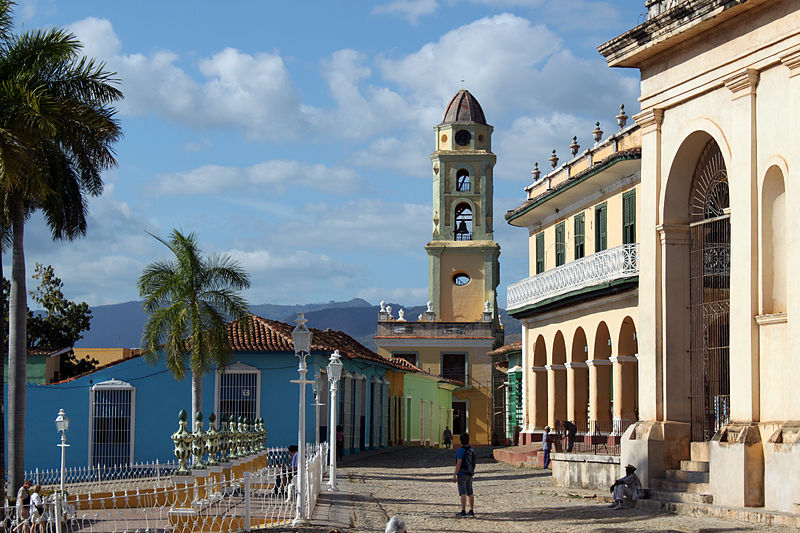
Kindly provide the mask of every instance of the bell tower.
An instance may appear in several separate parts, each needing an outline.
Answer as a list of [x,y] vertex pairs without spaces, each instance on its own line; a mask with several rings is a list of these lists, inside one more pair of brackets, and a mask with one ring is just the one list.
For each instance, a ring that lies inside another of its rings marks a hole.
[[494,128],[487,124],[481,106],[472,94],[462,89],[449,102],[442,123],[434,127],[436,135],[435,151],[431,156],[433,172],[433,236],[426,248],[429,258],[429,298],[436,313],[436,320],[446,322],[481,322],[486,320],[489,311],[494,325],[499,326],[495,291],[499,281],[499,263],[500,247],[493,239],[493,168],[497,157],[491,152],[491,136]]

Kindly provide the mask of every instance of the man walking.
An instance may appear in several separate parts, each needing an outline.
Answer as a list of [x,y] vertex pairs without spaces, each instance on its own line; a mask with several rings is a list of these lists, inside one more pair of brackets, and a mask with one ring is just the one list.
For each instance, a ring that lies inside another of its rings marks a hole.
[[551,444],[550,432],[551,428],[547,425],[544,429],[544,432],[542,440],[542,449],[544,453],[544,461],[543,466],[545,469],[549,467],[550,462]]
[[[474,517],[474,499],[472,482],[475,466],[475,455],[474,451],[469,444],[469,433],[462,433],[460,436],[461,447],[457,450],[456,460],[457,458],[453,481],[457,483],[459,495],[461,500],[461,511],[455,516],[462,517]],[[470,510],[467,514],[466,510],[466,503],[468,497]]]
[[452,439],[452,433],[448,426],[446,426],[443,432],[443,443],[445,447],[449,449],[451,445]]

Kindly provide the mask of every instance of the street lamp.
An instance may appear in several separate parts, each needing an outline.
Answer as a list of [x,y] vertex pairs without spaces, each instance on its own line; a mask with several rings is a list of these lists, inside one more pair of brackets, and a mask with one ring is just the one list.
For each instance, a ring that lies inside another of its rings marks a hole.
[[339,380],[341,376],[343,366],[340,360],[339,350],[335,350],[330,357],[330,361],[327,367],[327,373],[330,386],[330,411],[329,442],[330,447],[329,464],[329,486],[328,491],[336,491],[336,471],[337,449],[337,403],[336,394]]
[[65,463],[65,449],[70,446],[66,442],[66,433],[69,428],[69,419],[65,413],[64,409],[60,409],[55,422],[57,431],[61,432],[61,441],[58,445],[61,449],[60,493],[55,497],[56,533],[61,533],[61,506],[64,493]]
[[314,382],[305,379],[307,371],[306,360],[310,352],[312,334],[305,325],[307,321],[303,313],[299,313],[295,321],[297,325],[292,332],[292,337],[295,353],[299,361],[298,371],[301,379],[290,381],[298,384],[300,388],[299,403],[298,436],[298,470],[296,474],[298,479],[298,499],[296,515],[292,525],[304,525],[310,523],[306,515],[306,508],[305,501],[306,497],[305,460],[305,395],[306,385]]

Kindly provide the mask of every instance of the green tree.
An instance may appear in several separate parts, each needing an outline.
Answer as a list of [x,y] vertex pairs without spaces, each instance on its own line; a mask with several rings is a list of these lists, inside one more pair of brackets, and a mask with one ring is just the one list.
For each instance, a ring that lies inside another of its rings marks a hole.
[[81,45],[74,35],[61,28],[13,33],[13,1],[0,0],[0,196],[5,217],[12,231],[12,266],[9,314],[8,483],[12,491],[16,491],[22,480],[24,466],[27,296],[23,239],[26,216],[32,211],[41,210],[55,239],[74,239],[86,233],[86,197],[99,195],[104,187],[100,172],[116,164],[112,145],[122,136],[112,104],[122,97],[112,73],[106,71],[105,66],[80,55]]
[[32,278],[39,281],[39,285],[37,289],[29,293],[32,299],[43,309],[44,313],[35,314],[28,310],[27,333],[27,347],[46,348],[58,348],[71,347],[83,337],[82,333],[90,329],[92,313],[86,302],[77,303],[67,300],[62,293],[63,283],[56,275],[52,266],[36,263]]
[[157,240],[169,248],[175,258],[153,262],[144,268],[138,282],[140,294],[144,299],[143,307],[148,316],[143,332],[142,343],[145,357],[152,363],[159,359],[159,351],[163,349],[166,365],[176,379],[181,380],[185,377],[187,369],[192,373],[192,413],[202,410],[202,377],[212,366],[221,369],[229,363],[230,351],[226,320],[237,320],[249,332],[249,306],[240,292],[250,287],[249,275],[231,257],[213,254],[207,257],[202,254],[194,233],[184,234],[174,229],[167,241],[153,235]]

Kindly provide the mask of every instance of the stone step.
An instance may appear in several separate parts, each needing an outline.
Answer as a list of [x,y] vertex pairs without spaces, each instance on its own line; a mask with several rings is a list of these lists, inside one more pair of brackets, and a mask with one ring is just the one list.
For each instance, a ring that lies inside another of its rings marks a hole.
[[709,472],[709,462],[705,461],[682,460],[680,464],[681,464],[681,470],[696,472]]
[[692,461],[701,461],[710,462],[710,451],[709,442],[690,442],[690,453]]
[[766,511],[754,508],[739,508],[725,507],[712,504],[689,503],[652,499],[639,499],[637,503],[637,508],[652,511],[668,512],[685,515],[698,516],[710,516],[732,520],[743,521],[763,525],[782,526],[800,529],[800,514]]
[[653,488],[670,491],[691,493],[708,494],[711,492],[709,483],[700,483],[659,479],[654,479],[651,482]]
[[702,494],[690,492],[681,492],[659,489],[647,489],[647,497],[652,500],[672,502],[699,504],[709,504],[713,503],[713,496],[709,494]]
[[709,472],[703,472],[684,470],[666,470],[666,480],[671,481],[676,481],[696,483],[709,483]]

